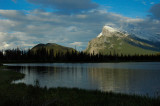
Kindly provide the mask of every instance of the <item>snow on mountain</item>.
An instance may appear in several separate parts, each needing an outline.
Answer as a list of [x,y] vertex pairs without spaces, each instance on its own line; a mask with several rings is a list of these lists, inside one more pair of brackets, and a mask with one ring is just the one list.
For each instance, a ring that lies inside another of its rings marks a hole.
[[124,26],[118,29],[119,31],[128,33],[130,36],[135,36],[139,38],[153,42],[160,42],[160,35],[158,35],[156,34],[160,31],[157,32],[156,28],[154,32],[152,28],[147,28],[139,27],[131,25],[126,25],[128,26]]
[[104,26],[104,29],[108,30],[110,32],[117,32],[119,30],[116,30],[116,29],[109,26]]
[[160,50],[159,46],[157,46],[158,44],[145,39],[146,38],[141,39],[143,38],[138,37],[139,35],[121,29],[115,28],[108,26],[104,26],[101,33],[94,39],[93,38],[90,42],[89,40],[88,46],[85,51],[85,52],[90,53],[98,54],[99,53],[104,54],[115,53],[115,52],[119,54],[124,54],[128,55],[128,54],[132,55],[137,54],[153,54],[159,52]]
[[[117,29],[109,26],[104,26],[101,33],[97,36],[98,38],[102,36],[111,37],[114,35],[114,36],[121,37],[125,37],[121,35],[129,36],[128,35],[128,34],[120,31],[120,30]],[[124,34],[121,34],[122,33]]]
[[[158,33],[159,34],[155,33],[149,31],[151,30],[146,30],[141,28],[137,28],[133,26],[129,25],[125,27],[118,27],[120,28],[116,27],[117,28],[113,27],[112,27],[108,25],[107,25],[103,27],[102,32],[96,37],[106,36],[111,37],[113,34],[114,33],[122,33],[126,35],[126,36],[131,35],[129,36],[137,37],[141,39],[147,40],[153,42],[160,42],[160,34]],[[118,36],[118,34],[115,34],[116,35]],[[121,35],[120,37],[122,37]]]

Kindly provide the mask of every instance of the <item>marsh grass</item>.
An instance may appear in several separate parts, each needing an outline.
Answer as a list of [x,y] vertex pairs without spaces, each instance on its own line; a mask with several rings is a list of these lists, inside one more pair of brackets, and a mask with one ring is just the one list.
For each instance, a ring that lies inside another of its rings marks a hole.
[[24,77],[24,74],[19,73],[12,71],[2,71],[0,68],[0,106],[56,106],[54,105],[63,106],[61,105],[70,106],[70,105],[77,106],[85,105],[104,106],[102,105],[109,106],[160,106],[160,99],[158,98],[151,98],[147,96],[128,95],[122,94],[117,94],[109,92],[102,92],[94,90],[94,91],[85,90],[74,88],[71,89],[67,88],[53,88],[47,89],[47,87],[41,88],[40,88],[38,80],[35,81],[35,86],[30,85],[26,85],[22,83],[20,84],[16,84],[10,83],[14,80],[20,79]]

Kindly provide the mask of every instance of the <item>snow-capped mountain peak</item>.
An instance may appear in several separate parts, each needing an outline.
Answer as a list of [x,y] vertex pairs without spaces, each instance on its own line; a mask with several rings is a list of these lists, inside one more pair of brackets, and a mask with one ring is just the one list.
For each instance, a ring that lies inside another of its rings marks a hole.
[[109,26],[105,26],[104,25],[103,30],[106,30],[113,33],[114,32],[118,32],[118,30]]
[[136,35],[132,34],[131,34],[127,31],[126,31],[119,29],[108,26],[104,26],[101,33],[94,39],[91,40],[88,44],[88,46],[85,51],[88,53],[92,53],[97,54],[101,53],[102,54],[112,54],[116,53],[122,55],[120,54],[126,55],[145,54],[152,54],[160,52],[159,43],[151,42],[147,40],[136,37]]
[[[104,26],[101,33],[97,36],[98,38],[102,36],[106,36],[107,37],[117,36],[117,37],[124,37],[128,35],[127,33],[123,33],[123,32],[121,32],[120,30],[117,29],[109,26]],[[122,34],[123,33],[123,34]],[[122,36],[123,35],[123,36]]]

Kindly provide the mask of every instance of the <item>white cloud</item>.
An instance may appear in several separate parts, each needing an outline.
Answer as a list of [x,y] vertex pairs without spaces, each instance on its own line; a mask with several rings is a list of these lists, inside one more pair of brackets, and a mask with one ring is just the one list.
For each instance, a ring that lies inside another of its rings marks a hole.
[[3,50],[9,47],[10,45],[5,42],[0,42],[0,46],[1,44],[0,49],[1,50]]
[[69,26],[66,30],[66,31],[73,32],[77,32],[78,30],[79,29],[75,26]]
[[74,43],[70,43],[70,45],[77,46],[82,46],[83,44],[83,42],[72,42]]
[[[132,33],[135,32],[141,36],[143,37],[147,36],[148,37],[152,37],[158,33],[159,33],[160,28],[160,24],[159,20],[155,19],[142,19],[136,18],[136,19],[125,17],[121,15],[107,12],[108,11],[100,10],[92,10],[70,15],[66,14],[59,14],[52,12],[47,12],[39,10],[27,11],[5,10],[0,10],[0,41],[4,43],[3,45],[0,45],[0,48],[14,48],[18,46],[16,45],[22,45],[20,46],[24,48],[29,47],[38,43],[57,43],[59,44],[71,46],[76,45],[80,47],[78,48],[82,48],[85,49],[87,45],[87,42],[96,37],[101,31],[103,26],[107,24],[117,28],[118,29],[122,29],[128,31]],[[144,32],[149,33],[145,35],[138,33],[140,32]],[[9,46],[4,46],[4,44],[6,44]]]
[[67,46],[72,46],[70,47],[77,49],[75,50],[83,51],[84,50],[83,46],[84,47],[89,43],[87,42],[74,42],[72,43],[71,43]]

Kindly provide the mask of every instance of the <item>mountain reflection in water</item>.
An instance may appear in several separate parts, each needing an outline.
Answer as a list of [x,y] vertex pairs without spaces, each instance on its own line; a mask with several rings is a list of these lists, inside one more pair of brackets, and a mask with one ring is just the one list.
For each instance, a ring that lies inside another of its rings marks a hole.
[[157,92],[160,92],[160,76],[159,78],[160,72],[160,63],[153,63],[149,66],[154,68],[148,68],[149,63],[133,63],[135,64],[129,63],[122,63],[124,64],[118,63],[109,63],[105,63],[75,64],[66,64],[58,63],[56,64],[25,64],[20,64],[22,65],[16,64],[10,64],[8,68],[14,70],[18,71],[22,73],[26,74],[25,78],[21,80],[15,81],[15,83],[24,82],[22,83],[30,84],[34,85],[35,80],[39,80],[40,84],[41,87],[47,86],[48,88],[53,87],[65,87],[74,88],[72,87],[87,89],[95,89],[103,91],[108,91],[131,94],[129,93],[137,94],[141,94],[143,95],[148,94],[152,96]]

